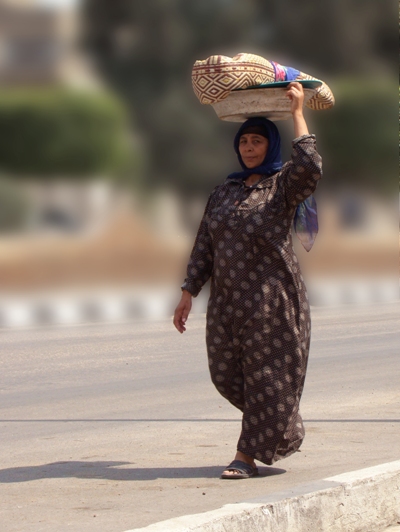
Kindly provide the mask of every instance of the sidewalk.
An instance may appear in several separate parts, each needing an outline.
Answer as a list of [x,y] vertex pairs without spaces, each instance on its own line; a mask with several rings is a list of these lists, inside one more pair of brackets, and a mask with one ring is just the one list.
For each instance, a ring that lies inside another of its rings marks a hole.
[[385,464],[328,478],[321,481],[299,486],[293,489],[237,504],[228,504],[220,509],[200,514],[186,516],[157,523],[144,528],[129,530],[128,532],[297,532],[380,532],[384,530],[391,532],[399,531],[400,526],[390,526],[400,523],[400,461]]

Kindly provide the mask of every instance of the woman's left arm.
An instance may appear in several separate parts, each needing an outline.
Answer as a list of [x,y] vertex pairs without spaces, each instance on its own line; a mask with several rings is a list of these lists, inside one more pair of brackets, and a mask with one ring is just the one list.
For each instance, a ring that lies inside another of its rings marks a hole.
[[316,149],[316,143],[315,136],[310,134],[303,114],[304,93],[302,85],[297,82],[293,82],[288,85],[287,95],[291,102],[291,110],[293,119],[295,138],[293,142],[291,161],[288,165],[285,165],[286,196],[291,205],[295,206],[302,202],[314,192],[322,175],[322,160]]
[[293,118],[295,138],[301,137],[301,136],[309,134],[308,128],[303,114],[304,92],[301,84],[297,82],[293,82],[288,85],[287,96],[291,101],[291,111]]

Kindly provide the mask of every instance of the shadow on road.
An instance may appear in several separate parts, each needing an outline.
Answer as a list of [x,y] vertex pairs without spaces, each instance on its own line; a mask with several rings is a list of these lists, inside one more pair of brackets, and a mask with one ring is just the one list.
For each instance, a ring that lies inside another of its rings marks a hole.
[[[128,468],[120,466],[132,465],[132,462],[120,462],[116,461],[110,462],[97,461],[93,462],[77,461],[67,461],[44,464],[39,466],[17,467],[0,470],[0,483],[15,483],[54,478],[103,479],[117,481],[141,481],[154,480],[162,478],[168,479],[173,478],[179,479],[192,478],[218,478],[224,468],[223,466],[187,467],[145,468]],[[260,477],[279,475],[285,473],[284,469],[269,467],[259,467]]]

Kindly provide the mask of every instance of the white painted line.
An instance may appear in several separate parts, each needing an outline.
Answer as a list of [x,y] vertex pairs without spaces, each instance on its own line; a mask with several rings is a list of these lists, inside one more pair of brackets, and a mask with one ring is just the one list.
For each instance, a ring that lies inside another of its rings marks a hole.
[[[19,297],[13,298],[0,298],[0,327],[9,328],[17,328],[33,326],[67,325],[83,323],[118,322],[122,320],[161,319],[171,316],[179,297],[179,289],[167,288],[161,289],[130,288],[125,291],[105,291],[83,294],[51,294],[28,298]],[[399,292],[398,279],[364,281],[344,280],[325,281],[317,280],[307,285],[310,298],[311,308],[333,308],[345,305],[385,304],[399,302]],[[192,314],[202,314],[206,312],[208,299],[207,289],[193,300]]]

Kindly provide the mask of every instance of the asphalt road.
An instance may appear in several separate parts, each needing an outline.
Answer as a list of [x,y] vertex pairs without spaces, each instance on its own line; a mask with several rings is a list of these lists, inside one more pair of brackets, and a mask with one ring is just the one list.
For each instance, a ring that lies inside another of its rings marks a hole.
[[300,452],[269,468],[261,468],[262,477],[236,482],[219,480],[220,471],[233,458],[240,427],[240,413],[219,396],[209,380],[204,343],[204,317],[190,317],[188,332],[181,336],[172,327],[170,320],[137,323],[105,324],[48,329],[3,331],[0,358],[0,531],[5,532],[46,531],[119,532],[176,516],[213,509],[337,474],[400,459],[400,302],[362,307],[322,308],[313,310],[313,336],[309,368],[302,403],[307,435]]

